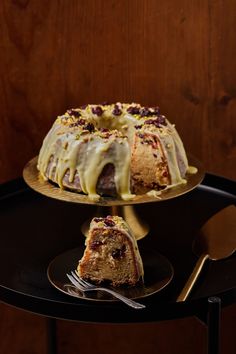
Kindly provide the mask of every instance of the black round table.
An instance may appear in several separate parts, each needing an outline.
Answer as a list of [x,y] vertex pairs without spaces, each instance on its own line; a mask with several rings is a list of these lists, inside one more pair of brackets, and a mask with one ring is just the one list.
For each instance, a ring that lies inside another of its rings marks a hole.
[[84,237],[80,231],[82,223],[96,211],[93,206],[75,204],[48,198],[33,191],[24,183],[23,179],[19,179],[0,185],[1,210],[0,214],[1,236],[0,261],[0,301],[47,317],[84,322],[108,323],[130,323],[158,321],[188,316],[196,316],[203,321],[207,322],[211,313],[217,318],[216,312],[211,310],[219,307],[218,298],[222,306],[234,303],[236,299],[236,258],[235,254],[228,258],[217,262],[208,262],[190,296],[186,302],[176,302],[177,297],[189,276],[198,258],[192,252],[192,241],[203,224],[214,214],[228,205],[236,204],[236,183],[222,177],[206,174],[202,184],[189,193],[167,201],[140,205],[136,207],[137,211],[150,226],[150,234],[139,242],[140,251],[144,248],[151,248],[166,256],[174,267],[174,276],[170,284],[160,292],[140,300],[147,306],[142,310],[134,310],[119,302],[96,302],[78,299],[66,295],[54,288],[50,283],[47,277],[47,268],[49,264],[57,255],[84,244]]

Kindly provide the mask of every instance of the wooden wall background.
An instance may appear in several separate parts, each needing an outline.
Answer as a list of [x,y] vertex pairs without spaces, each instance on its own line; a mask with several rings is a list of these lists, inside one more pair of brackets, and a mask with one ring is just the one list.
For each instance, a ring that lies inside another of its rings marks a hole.
[[[63,0],[0,0],[0,183],[20,176],[26,162],[38,153],[42,140],[57,114],[61,114],[68,108],[87,103],[97,103],[105,101],[138,101],[145,105],[159,105],[162,111],[177,127],[183,138],[187,150],[203,161],[208,171],[235,179],[236,171],[236,0],[228,0]],[[205,332],[192,320],[183,320],[165,324],[118,327],[111,330],[109,326],[101,327],[92,325],[92,332],[96,338],[97,352],[104,352],[102,347],[107,333],[111,335],[109,352],[113,351],[111,343],[115,341],[119,350],[126,350],[125,338],[134,336],[133,345],[128,349],[132,353],[139,353],[144,348],[150,353],[159,348],[159,353],[204,353]],[[0,353],[43,353],[44,319],[1,306],[0,338]],[[89,352],[83,339],[89,337],[89,326],[59,323],[61,354],[73,353],[73,346],[69,344],[68,337],[74,342],[83,341],[84,349],[79,348],[81,353]],[[224,353],[229,354],[235,350],[234,338],[230,337],[236,318],[235,306],[225,315],[224,344]],[[142,331],[143,338],[149,338],[148,346],[135,345],[136,332],[139,337]],[[170,333],[175,334],[173,342],[169,338]],[[158,340],[154,340],[150,333],[157,335]],[[28,330],[24,340],[24,328]],[[9,333],[14,333],[14,341]]]

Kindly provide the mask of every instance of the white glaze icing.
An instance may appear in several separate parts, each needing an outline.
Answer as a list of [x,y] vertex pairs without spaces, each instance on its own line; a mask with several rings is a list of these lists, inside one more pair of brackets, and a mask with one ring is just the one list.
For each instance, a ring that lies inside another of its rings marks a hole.
[[[69,170],[69,182],[72,183],[76,173],[79,177],[80,184],[82,191],[95,201],[99,199],[96,188],[99,177],[107,164],[113,164],[115,168],[115,182],[117,193],[123,200],[128,200],[134,197],[130,189],[130,167],[131,153],[134,142],[135,135],[141,132],[149,133],[155,135],[160,143],[170,176],[170,186],[174,186],[186,182],[184,177],[186,172],[190,171],[186,155],[183,144],[174,126],[165,118],[165,125],[156,126],[152,124],[145,124],[148,118],[135,114],[131,114],[127,112],[127,108],[131,106],[142,106],[134,104],[123,104],[117,103],[116,106],[121,109],[121,114],[116,117],[113,113],[114,105],[110,105],[102,106],[103,114],[99,116],[93,113],[93,109],[96,105],[89,105],[84,109],[75,110],[81,114],[79,118],[67,113],[63,116],[59,116],[45,138],[39,154],[38,164],[38,168],[42,176],[46,179],[51,179],[63,188],[63,178]],[[78,118],[94,125],[95,129],[95,133],[84,130],[82,125],[76,125]],[[108,135],[101,133],[100,128],[107,129],[111,132]],[[135,130],[136,125],[141,126],[141,130]],[[182,172],[180,166],[180,159],[182,164]],[[50,168],[48,171],[49,161],[50,163]],[[193,168],[190,172],[194,173]]]

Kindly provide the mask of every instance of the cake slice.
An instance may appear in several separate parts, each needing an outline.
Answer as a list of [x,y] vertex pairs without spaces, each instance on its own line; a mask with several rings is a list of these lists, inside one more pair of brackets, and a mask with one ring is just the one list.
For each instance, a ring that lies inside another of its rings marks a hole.
[[143,270],[143,265],[136,240],[125,221],[121,217],[115,216],[108,216],[104,218],[93,218],[91,222],[89,232],[86,241],[86,248],[82,258],[79,262],[77,270],[81,278],[99,284],[104,282],[116,287],[124,285],[133,286],[143,280],[144,271]]

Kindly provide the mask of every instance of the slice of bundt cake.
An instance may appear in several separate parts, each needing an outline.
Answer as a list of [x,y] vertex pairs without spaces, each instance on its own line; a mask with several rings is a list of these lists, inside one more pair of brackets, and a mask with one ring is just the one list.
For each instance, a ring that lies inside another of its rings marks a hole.
[[79,262],[77,270],[81,278],[100,284],[105,282],[114,286],[119,286],[124,285],[133,286],[143,280],[144,271],[143,270],[143,265],[136,240],[130,231],[128,226],[122,218],[117,216],[108,216],[104,218],[95,218],[91,221],[90,228],[86,242],[86,248],[82,258]]

